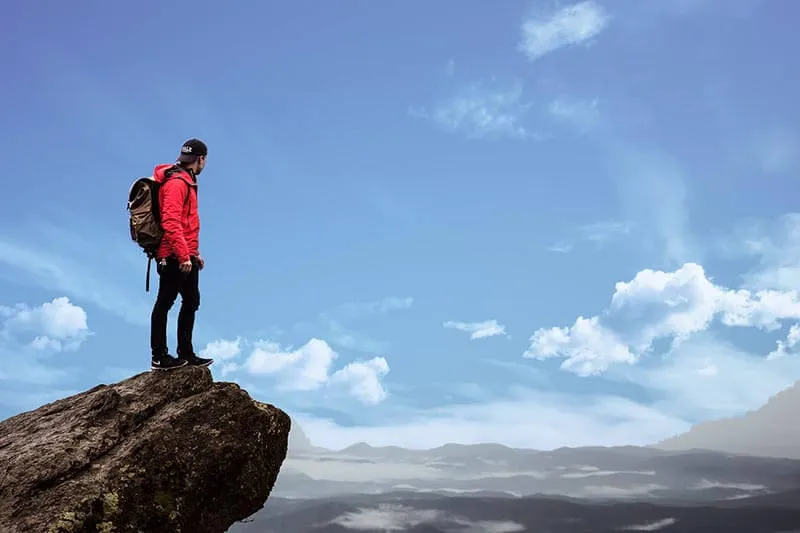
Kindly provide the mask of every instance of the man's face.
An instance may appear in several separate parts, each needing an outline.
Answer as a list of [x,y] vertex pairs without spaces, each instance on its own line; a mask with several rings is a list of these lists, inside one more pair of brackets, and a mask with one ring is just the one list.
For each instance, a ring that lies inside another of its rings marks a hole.
[[206,156],[200,156],[198,160],[196,174],[200,174],[204,168],[206,163]]

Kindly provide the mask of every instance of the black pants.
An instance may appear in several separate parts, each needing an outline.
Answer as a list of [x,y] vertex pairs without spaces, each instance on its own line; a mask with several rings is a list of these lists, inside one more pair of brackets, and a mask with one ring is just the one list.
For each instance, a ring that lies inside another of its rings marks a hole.
[[192,257],[192,268],[190,272],[186,273],[181,272],[176,258],[171,257],[166,260],[166,265],[157,264],[157,272],[159,276],[159,285],[158,292],[151,316],[151,351],[154,356],[168,353],[167,338],[167,326],[168,314],[179,293],[182,300],[178,318],[177,331],[177,356],[191,356],[194,352],[192,340],[195,319],[195,315],[200,303],[199,282],[199,269],[197,259]]

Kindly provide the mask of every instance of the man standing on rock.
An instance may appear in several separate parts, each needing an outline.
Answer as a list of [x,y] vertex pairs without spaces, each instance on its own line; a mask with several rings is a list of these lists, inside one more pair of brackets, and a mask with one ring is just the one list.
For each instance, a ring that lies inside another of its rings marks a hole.
[[[197,177],[205,167],[207,155],[207,145],[198,139],[189,139],[183,144],[176,164],[162,164],[155,166],[153,177],[159,184],[158,198],[163,236],[156,255],[159,286],[151,317],[151,347],[152,357],[151,368],[155,370],[173,369],[187,365],[198,366],[209,366],[214,360],[199,357],[195,354],[192,339],[196,312],[200,304],[199,281],[199,272],[204,266],[204,261],[199,252],[199,224],[197,185]],[[170,356],[166,336],[168,314],[179,293],[182,300],[177,323],[177,357]]]

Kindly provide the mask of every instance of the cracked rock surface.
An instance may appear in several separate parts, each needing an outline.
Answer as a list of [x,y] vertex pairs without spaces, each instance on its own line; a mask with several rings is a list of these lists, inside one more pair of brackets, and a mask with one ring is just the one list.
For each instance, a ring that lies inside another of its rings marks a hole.
[[214,382],[208,368],[183,368],[167,372],[145,372],[111,385],[101,385],[0,422],[0,531],[7,533],[113,533],[139,532],[225,533],[233,523],[256,513],[266,503],[286,455],[291,419],[279,408],[253,400],[247,392],[234,383]]

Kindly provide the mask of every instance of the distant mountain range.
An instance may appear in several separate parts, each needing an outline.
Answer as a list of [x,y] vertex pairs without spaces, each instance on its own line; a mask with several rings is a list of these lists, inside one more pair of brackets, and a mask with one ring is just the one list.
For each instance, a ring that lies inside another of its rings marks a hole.
[[[723,419],[698,424],[686,432],[653,444],[647,448],[672,451],[687,450],[707,450],[733,454],[800,459],[800,424],[796,423],[800,409],[800,381],[774,396],[759,409],[746,413],[739,417]],[[410,455],[475,456],[496,455],[513,450],[500,444],[490,443],[469,445],[449,444],[432,449],[421,451],[405,449],[397,446],[373,447],[365,443],[357,443],[337,452],[313,446],[300,427],[295,424],[289,442],[290,453],[301,455],[311,453],[358,457],[404,458]]]
[[795,423],[800,409],[800,383],[774,396],[764,407],[737,418],[700,424],[685,433],[647,447],[634,446],[562,448],[546,451],[513,448],[493,443],[473,445],[450,444],[427,450],[410,450],[394,446],[374,447],[362,442],[337,452],[313,446],[298,426],[293,427],[288,455],[266,508],[232,529],[231,533],[383,531],[499,533],[530,531],[676,531],[777,532],[800,531],[800,424]]

